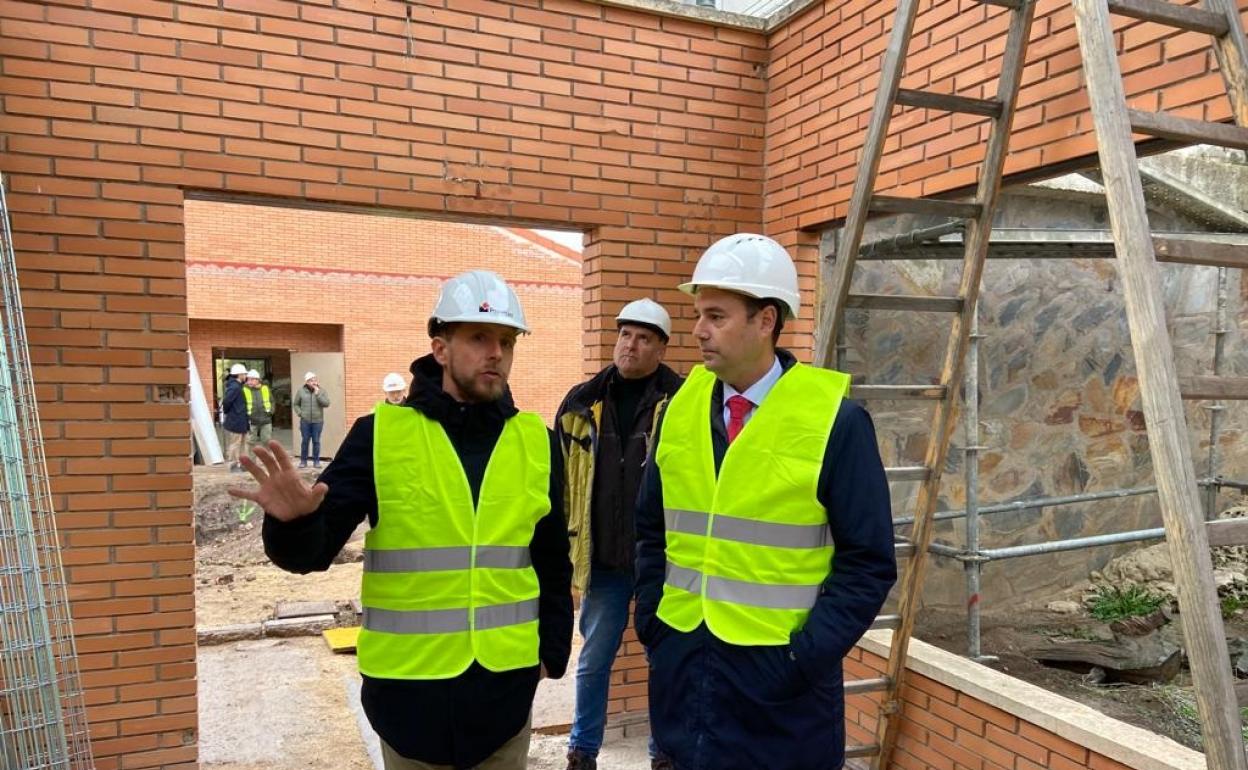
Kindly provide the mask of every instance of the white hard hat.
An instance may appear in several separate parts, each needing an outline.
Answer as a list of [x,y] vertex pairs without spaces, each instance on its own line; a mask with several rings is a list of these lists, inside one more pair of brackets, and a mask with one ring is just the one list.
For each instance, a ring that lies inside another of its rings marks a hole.
[[773,239],[758,234],[738,233],[721,239],[710,246],[699,259],[691,281],[680,285],[679,290],[694,295],[700,286],[708,286],[735,292],[761,299],[777,299],[788,308],[788,318],[797,317],[800,301],[796,268],[787,251]]
[[470,322],[496,324],[515,328],[526,334],[529,330],[519,299],[509,285],[498,275],[490,271],[474,270],[457,275],[447,280],[443,285],[430,320],[432,329],[433,322],[442,323]]
[[310,371],[305,373],[304,378],[305,383],[310,380],[316,378],[316,374]]
[[260,379],[261,377],[260,373],[256,369],[252,369],[246,372],[246,377],[251,378]]
[[669,313],[658,303],[648,298],[644,298],[627,303],[616,318],[617,326],[627,323],[634,323],[652,327],[660,331],[665,339],[671,335],[671,321]]
[[400,374],[392,372],[386,375],[383,380],[382,387],[383,391],[388,392],[405,390],[406,386],[404,379]]
[[246,374],[247,370],[245,366],[239,363],[234,363],[231,367],[229,371],[229,375],[234,376],[240,374]]

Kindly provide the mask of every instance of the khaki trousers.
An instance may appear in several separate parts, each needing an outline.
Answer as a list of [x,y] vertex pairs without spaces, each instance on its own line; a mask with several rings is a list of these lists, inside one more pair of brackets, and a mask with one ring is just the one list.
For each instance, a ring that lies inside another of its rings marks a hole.
[[239,463],[239,458],[247,453],[247,449],[248,433],[236,433],[225,431],[226,443],[227,460],[231,467]]
[[[510,739],[493,754],[476,766],[473,770],[526,770],[531,734],[531,718],[514,738]],[[453,765],[430,764],[406,758],[400,755],[385,742],[381,740],[384,770],[453,770]]]

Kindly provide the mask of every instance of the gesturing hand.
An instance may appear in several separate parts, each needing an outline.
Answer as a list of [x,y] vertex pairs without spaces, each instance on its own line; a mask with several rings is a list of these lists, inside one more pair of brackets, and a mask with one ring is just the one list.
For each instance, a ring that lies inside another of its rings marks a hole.
[[240,463],[260,485],[259,489],[231,488],[227,490],[231,496],[249,500],[256,503],[268,514],[279,520],[288,522],[311,513],[319,507],[328,491],[328,486],[320,482],[309,486],[295,469],[289,456],[279,442],[270,440],[266,446],[257,446],[254,450],[255,455],[263,463],[263,467],[247,456],[240,457]]

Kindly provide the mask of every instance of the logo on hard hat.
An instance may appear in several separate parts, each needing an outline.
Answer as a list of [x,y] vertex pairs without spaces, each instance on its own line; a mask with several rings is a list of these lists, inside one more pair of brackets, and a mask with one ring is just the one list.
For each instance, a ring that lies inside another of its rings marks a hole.
[[479,312],[488,313],[493,311],[488,301],[483,301],[479,307]]

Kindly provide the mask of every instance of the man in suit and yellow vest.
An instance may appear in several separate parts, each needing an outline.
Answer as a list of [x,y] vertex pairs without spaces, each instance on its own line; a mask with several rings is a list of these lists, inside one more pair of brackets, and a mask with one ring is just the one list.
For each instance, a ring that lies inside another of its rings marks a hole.
[[842,659],[872,622],[896,578],[888,488],[869,414],[848,398],[849,375],[808,366],[775,345],[786,320],[797,317],[800,305],[796,268],[784,248],[762,235],[738,234],[717,241],[700,257],[692,281],[679,287],[695,297],[697,339],[704,364],[695,366],[663,414],[638,500],[636,630],[649,655],[651,728],[659,748],[682,770],[836,770],[844,760]]
[[358,644],[364,710],[381,738],[386,770],[519,770],[527,765],[531,703],[541,676],[562,677],[570,654],[572,622],[571,571],[563,510],[562,454],[540,416],[516,410],[507,385],[518,335],[529,331],[517,296],[497,274],[474,270],[446,281],[428,324],[432,353],[413,362],[411,394],[402,404],[384,403],[355,423],[336,456],[314,486],[302,481],[280,444],[272,442],[244,464],[261,485],[258,491],[230,490],[261,505],[266,513],[263,534],[267,554],[279,567],[300,573],[327,569],[359,523],[368,517],[362,590],[364,617]]

